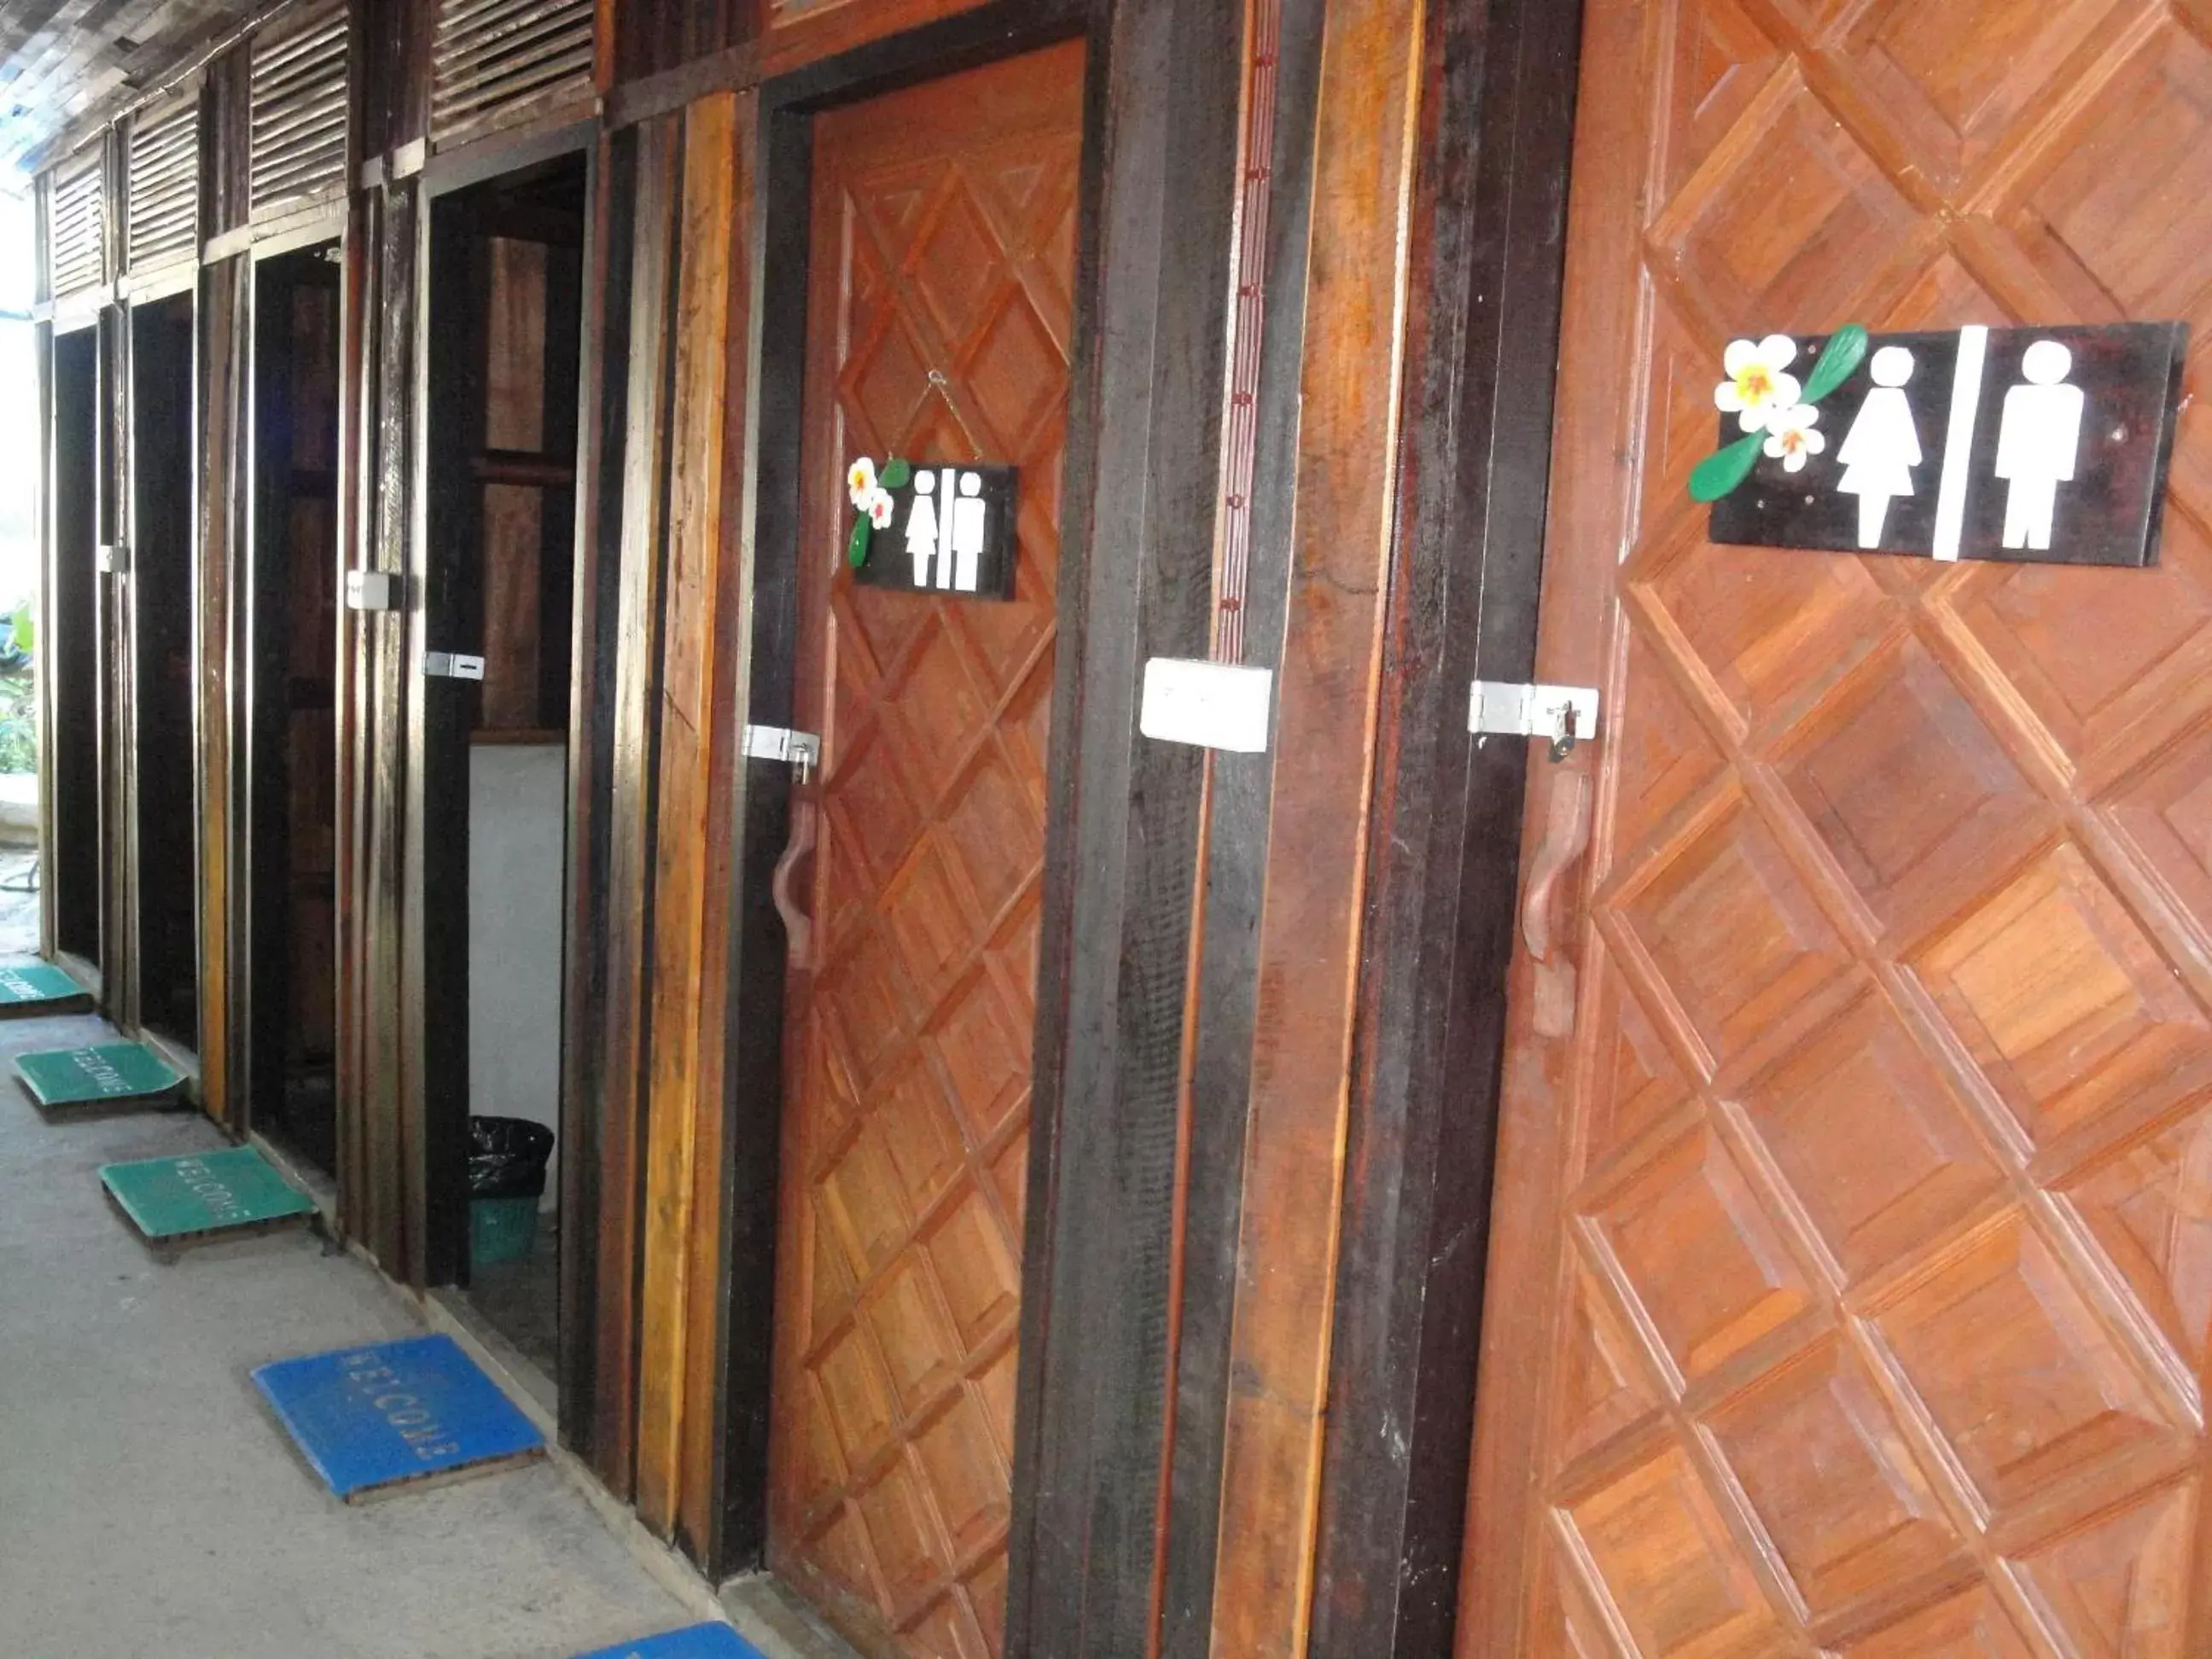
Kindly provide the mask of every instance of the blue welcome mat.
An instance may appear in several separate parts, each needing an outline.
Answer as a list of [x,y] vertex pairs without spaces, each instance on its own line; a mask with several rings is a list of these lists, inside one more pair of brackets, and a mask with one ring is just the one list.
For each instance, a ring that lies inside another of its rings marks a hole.
[[544,1455],[544,1440],[534,1425],[448,1336],[436,1334],[350,1347],[265,1364],[252,1372],[253,1380],[309,1462],[335,1495],[348,1501],[384,1489],[458,1471],[501,1467]]
[[765,1659],[759,1650],[738,1635],[730,1626],[718,1623],[704,1623],[625,1644],[620,1644],[578,1656],[576,1659]]

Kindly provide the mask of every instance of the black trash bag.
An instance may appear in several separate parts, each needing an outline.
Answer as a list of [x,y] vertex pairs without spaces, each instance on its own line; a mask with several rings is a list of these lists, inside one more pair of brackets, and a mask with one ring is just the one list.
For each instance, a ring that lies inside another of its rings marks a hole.
[[534,1121],[504,1117],[472,1115],[470,1120],[469,1188],[471,1198],[516,1198],[541,1196],[545,1188],[548,1164],[556,1139],[551,1129]]

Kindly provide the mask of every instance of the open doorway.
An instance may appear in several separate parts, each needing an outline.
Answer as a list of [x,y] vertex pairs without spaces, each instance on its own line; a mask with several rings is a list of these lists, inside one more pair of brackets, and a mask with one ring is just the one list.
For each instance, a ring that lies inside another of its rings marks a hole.
[[134,778],[136,1024],[145,1032],[191,1054],[198,1048],[197,851],[192,663],[193,604],[194,300],[186,293],[131,307],[131,516],[128,620],[130,763]]
[[252,568],[245,622],[250,705],[246,744],[249,1054],[247,1083],[253,1126],[336,1179],[335,957],[337,569],[337,462],[340,358],[339,271],[335,243],[265,259],[254,271]]
[[40,645],[40,672],[46,679],[50,722],[45,757],[51,849],[42,877],[47,887],[55,951],[88,983],[96,984],[103,957],[100,884],[98,516],[99,513],[99,330],[87,326],[54,337],[52,356],[52,422],[48,498],[52,542],[47,576],[46,637]]
[[442,197],[434,209],[429,261],[426,634],[423,730],[425,1063],[430,1124],[433,1274],[462,1287],[469,1307],[551,1384],[558,1357],[558,1181],[562,981],[582,257],[587,184],[585,160],[575,155]]

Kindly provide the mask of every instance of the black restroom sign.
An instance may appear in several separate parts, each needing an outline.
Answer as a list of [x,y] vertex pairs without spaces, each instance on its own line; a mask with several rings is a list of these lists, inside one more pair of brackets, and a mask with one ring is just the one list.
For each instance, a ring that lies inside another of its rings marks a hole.
[[[2185,323],[1876,334],[1855,372],[1818,404],[1819,452],[1797,457],[1798,470],[1764,453],[1745,483],[1711,506],[1709,537],[1717,543],[1989,561],[2139,567],[2155,563],[2187,340]],[[1723,445],[1743,436],[1736,416],[1722,416]],[[1825,342],[1802,340],[1798,362],[1809,367]]]
[[890,521],[872,529],[866,559],[855,573],[857,580],[870,586],[1007,601],[1015,597],[1018,468],[1004,465],[915,463],[907,483],[887,489],[893,507]]

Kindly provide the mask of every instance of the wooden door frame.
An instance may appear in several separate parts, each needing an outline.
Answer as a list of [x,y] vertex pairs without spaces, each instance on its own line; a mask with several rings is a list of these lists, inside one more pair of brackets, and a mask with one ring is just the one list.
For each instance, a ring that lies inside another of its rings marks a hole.
[[[1218,478],[1242,76],[1240,0],[1058,0],[988,5],[822,62],[761,86],[755,545],[763,551],[797,546],[811,178],[811,117],[819,110],[1082,35],[1087,46],[1053,708],[1017,1389],[1006,1651],[1120,1656],[1148,1650],[1169,1536],[1160,1524],[1170,1450],[1170,1345],[1178,1227],[1235,1231],[1235,1212],[1179,1216],[1176,1171],[1194,896],[1200,866],[1201,753],[1139,738],[1134,700],[1143,660],[1204,655],[1214,612],[1211,561],[1191,556],[1194,514],[1210,524]],[[764,1555],[778,1160],[726,1158],[716,1490],[708,1567],[717,1576],[759,1564]],[[790,781],[777,768],[745,770],[732,902],[725,1146],[774,1149],[780,1128],[787,957],[769,885],[785,842]],[[738,720],[789,724],[796,641],[796,570],[761,556],[753,572],[750,681]],[[1225,1395],[1195,1400],[1182,1386],[1173,1454],[1220,1466]],[[1296,400],[1296,329],[1280,393]],[[1094,543],[1115,547],[1111,565],[1093,563]]]
[[[99,663],[100,796],[102,1013],[127,1030],[136,1017],[132,940],[135,936],[128,848],[129,796],[125,781],[127,751],[124,725],[127,684],[123,666],[127,653],[118,577],[96,567],[96,633]],[[95,319],[100,381],[97,401],[100,441],[95,550],[124,539],[128,522],[131,385],[130,331],[127,310],[120,302],[102,303]]]
[[[86,515],[91,535],[86,553],[94,557],[102,530],[101,479],[106,440],[101,412],[106,375],[96,315],[87,314],[68,321],[39,323],[40,428],[45,449],[40,472],[41,580],[38,638],[42,653],[59,637],[55,612],[61,550],[57,506],[60,446],[58,430],[56,356],[61,339],[90,334],[92,383],[88,392],[94,447],[85,471],[94,495]],[[39,695],[40,802],[40,869],[46,873],[41,900],[41,948],[84,987],[97,1004],[104,1003],[104,932],[96,932],[94,955],[87,957],[64,949],[59,938],[53,882],[61,866],[51,802],[55,799],[54,760],[60,725],[51,674],[40,675]],[[95,568],[90,574],[89,614],[82,622],[89,633],[91,730],[80,735],[93,744],[89,800],[94,842],[90,891],[76,896],[80,903],[90,906],[96,931],[106,927],[105,746],[101,714],[106,673],[102,640],[104,581]]]
[[[765,258],[740,246],[739,262],[759,271],[755,476],[750,679],[727,716],[734,722],[787,726],[793,720],[798,648],[798,569],[803,495],[802,425],[811,225],[813,118],[823,111],[1087,35],[1084,177],[1075,294],[1076,342],[1065,477],[1079,478],[1093,417],[1083,396],[1091,350],[1098,104],[1091,88],[1104,62],[1097,23],[1111,0],[996,0],[977,9],[868,44],[760,84],[757,237]],[[786,844],[791,778],[780,765],[742,766],[729,917],[730,992],[722,1018],[725,1120],[716,1396],[720,1409],[707,1565],[717,1579],[765,1561],[769,1499],[768,1482],[787,974],[785,934],[769,897],[773,870]],[[1047,814],[1044,939],[1039,967],[1036,1088],[1033,1099],[1030,1216],[1050,1201],[1035,1148],[1049,1141],[1047,1077],[1064,1019],[1065,887],[1073,742],[1068,669],[1078,655],[1087,568],[1084,539],[1072,529],[1088,491],[1064,488],[1059,607],[1060,648]],[[1046,1262],[1033,1218],[1023,1268],[1024,1346],[1032,1304],[1042,1302]]]
[[[229,931],[238,943],[229,991],[231,1123],[241,1132],[258,1128],[256,1093],[274,1055],[276,1071],[282,1073],[282,1012],[264,1009],[263,994],[282,969],[283,954],[267,948],[282,938],[283,892],[270,888],[275,819],[289,807],[263,797],[266,762],[284,726],[274,686],[266,684],[264,627],[274,563],[289,550],[275,516],[289,498],[264,473],[264,412],[275,372],[264,343],[263,265],[289,256],[330,249],[339,252],[334,282],[339,317],[343,317],[350,269],[342,222],[315,227],[332,233],[319,240],[270,241],[251,247],[246,264],[247,304],[241,325],[246,418],[237,434],[245,513],[229,567],[238,599],[230,641],[238,669],[231,677],[233,848]],[[334,701],[346,636],[340,520],[345,505],[334,477],[331,544],[327,552],[340,593],[331,645]],[[342,330],[333,330],[332,346],[338,357],[335,427],[343,429],[345,370]],[[333,1167],[326,1173],[335,1185],[346,1158],[345,1138],[333,1125]],[[346,806],[334,787],[332,834],[339,837]],[[289,342],[281,368],[293,367]],[[340,447],[333,432],[333,459]]]
[[[429,429],[438,392],[457,368],[449,356],[434,356],[433,313],[437,230],[450,222],[457,193],[564,157],[581,158],[584,283],[590,284],[599,161],[592,123],[580,123],[510,140],[488,140],[434,159],[422,173],[415,230],[413,459],[410,492],[406,604],[410,623],[402,654],[405,776],[402,816],[406,850],[401,901],[402,1116],[410,1122],[404,1186],[410,1280],[418,1287],[466,1283],[468,1242],[467,1150],[467,1001],[446,1006],[434,1023],[425,998],[433,986],[468,985],[465,899],[469,836],[448,823],[429,823],[431,743],[450,739],[429,709],[422,665],[428,650],[453,648],[428,613],[434,474]],[[581,1041],[574,988],[598,943],[573,937],[577,884],[595,878],[586,860],[593,814],[573,787],[565,788],[561,1142],[589,1145],[597,1097],[572,1098],[570,1050]],[[610,738],[585,652],[571,656],[568,763],[571,781]],[[598,549],[583,536],[587,384],[580,345],[577,537],[571,601],[580,613],[599,574]],[[561,1284],[568,1285],[570,1255],[594,1248],[590,1227],[562,1226]]]
[[188,758],[197,800],[204,736],[198,691],[203,641],[197,622],[200,585],[200,465],[205,434],[202,419],[204,298],[194,266],[190,283],[131,296],[120,309],[125,467],[118,515],[128,551],[125,571],[114,580],[118,635],[113,660],[122,734],[117,762],[119,829],[113,855],[122,861],[126,971],[123,978],[121,1012],[110,1016],[185,1073],[195,1095],[198,1090],[202,981],[200,823],[194,813],[189,866],[192,884],[194,1026],[188,1046],[145,1026],[143,921],[145,886],[140,812],[143,684],[139,489],[141,481],[138,315],[185,302],[191,318],[186,351],[190,379],[184,404],[185,440],[179,463],[188,501],[183,550],[193,700]]

